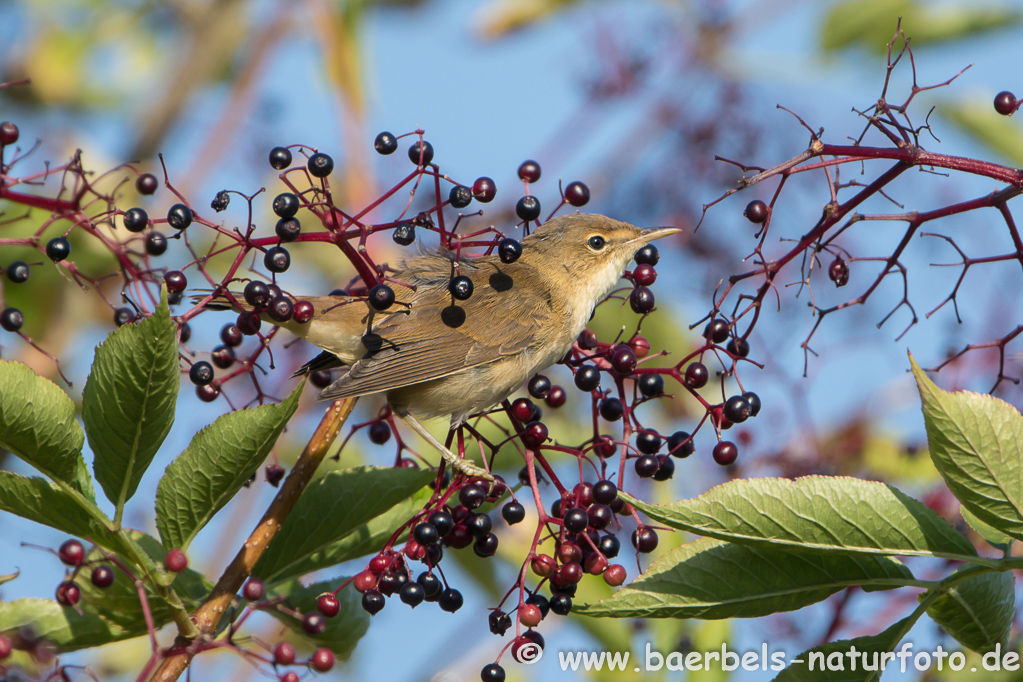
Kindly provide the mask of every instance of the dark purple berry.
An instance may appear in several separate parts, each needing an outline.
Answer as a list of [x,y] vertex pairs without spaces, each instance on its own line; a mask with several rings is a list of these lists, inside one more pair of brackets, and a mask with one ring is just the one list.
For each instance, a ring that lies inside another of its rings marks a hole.
[[24,317],[20,309],[9,307],[0,312],[0,327],[6,331],[11,332],[16,332],[24,325]]
[[158,232],[152,232],[146,236],[145,247],[147,253],[152,256],[159,256],[166,252],[168,245],[166,238],[164,235]]
[[756,393],[750,391],[744,393],[743,397],[747,400],[750,405],[750,417],[756,417],[760,412],[762,404],[760,398]]
[[293,193],[289,192],[285,192],[276,196],[272,204],[272,211],[280,218],[290,218],[296,215],[300,207],[301,203],[299,197]]
[[738,395],[729,398],[726,402],[723,409],[723,414],[725,418],[734,423],[741,423],[747,420],[751,415],[752,407],[745,397]]
[[727,441],[721,441],[714,447],[712,455],[716,463],[723,466],[727,466],[733,464],[737,458],[738,450],[734,443]]
[[830,280],[835,283],[836,287],[841,287],[848,284],[850,275],[848,265],[845,260],[840,257],[836,257],[834,261],[830,264],[828,272]]
[[618,490],[616,485],[610,480],[601,480],[593,485],[592,492],[593,500],[597,503],[607,505],[612,503],[618,496]]
[[709,370],[702,362],[692,362],[686,369],[684,380],[687,386],[694,389],[699,389],[706,385],[709,379]]
[[994,107],[997,113],[1006,116],[1012,115],[1017,110],[1017,100],[1014,94],[1008,91],[1002,91],[997,94],[994,100]]
[[428,518],[428,522],[437,529],[440,537],[444,537],[451,531],[454,526],[454,519],[450,513],[442,509],[432,512]]
[[636,252],[634,256],[634,261],[639,265],[643,265],[656,266],[659,260],[659,253],[657,248],[652,244],[647,244]]
[[541,215],[541,206],[539,200],[534,196],[528,195],[521,198],[516,205],[516,213],[521,220],[528,221],[536,220]]
[[268,304],[271,298],[269,287],[264,282],[257,280],[253,280],[246,284],[243,291],[243,296],[246,302],[255,307],[262,308]]
[[423,546],[434,544],[439,540],[440,536],[438,529],[429,522],[421,522],[414,527],[412,534],[413,539],[419,544]]
[[624,411],[624,405],[620,399],[613,397],[609,397],[600,402],[599,411],[602,418],[608,421],[617,421],[622,418]]
[[267,309],[267,313],[271,319],[280,322],[286,322],[292,318],[294,309],[294,305],[291,299],[287,296],[282,295],[274,298],[270,301]]
[[147,212],[141,208],[135,208],[130,209],[123,214],[123,225],[129,232],[136,233],[142,232],[148,225],[149,218]]
[[153,195],[158,188],[158,180],[152,173],[145,173],[138,176],[136,180],[136,190],[143,195]]
[[496,552],[500,541],[494,533],[488,532],[487,534],[479,537],[473,542],[473,550],[476,555],[482,558],[493,556]]
[[692,454],[695,450],[695,446],[693,442],[690,438],[690,434],[685,431],[678,431],[669,436],[668,441],[668,447],[670,455],[680,458],[685,458]]
[[432,573],[422,573],[417,578],[416,582],[422,586],[426,594],[426,601],[436,601],[442,591],[443,585],[440,579]]
[[20,135],[19,127],[14,123],[10,121],[5,121],[0,124],[0,145],[10,145],[16,143]]
[[741,357],[745,357],[749,355],[750,347],[748,341],[742,338],[734,338],[727,343],[726,350],[734,355]]
[[460,209],[469,205],[473,198],[473,193],[470,188],[462,185],[457,185],[452,187],[449,193],[449,200],[450,204],[453,208]]
[[631,537],[633,546],[641,553],[649,553],[656,549],[658,542],[658,537],[655,531],[648,527],[638,528],[633,532]]
[[71,246],[69,241],[64,237],[55,237],[48,242],[45,248],[46,255],[55,263],[66,259],[71,254]]
[[626,376],[632,373],[635,369],[637,365],[637,359],[635,354],[631,347],[623,344],[616,347],[613,352],[610,359],[613,369],[620,375]]
[[261,320],[258,314],[252,311],[246,311],[239,314],[236,324],[243,335],[252,336],[257,335],[261,327]]
[[377,590],[367,590],[362,597],[362,608],[373,616],[385,607],[385,597]]
[[223,326],[220,331],[220,340],[226,345],[232,347],[237,347],[242,343],[243,337],[236,325],[229,323]]
[[195,390],[197,397],[204,402],[213,402],[220,394],[219,388],[214,384],[203,386],[197,386]]
[[475,509],[482,505],[486,498],[486,493],[482,487],[476,483],[471,483],[462,487],[459,491],[458,499],[460,503],[468,509]]
[[173,205],[169,210],[167,216],[167,222],[173,228],[180,231],[186,229],[192,223],[193,217],[192,211],[184,204],[179,203]]
[[509,615],[500,610],[496,610],[491,612],[488,618],[488,623],[491,633],[498,636],[503,636],[507,630],[511,627],[512,623]]
[[13,261],[6,269],[7,279],[13,283],[19,284],[27,281],[30,275],[30,267],[24,261]]
[[722,343],[728,339],[729,331],[729,326],[727,322],[721,319],[712,319],[704,329],[703,337],[716,344]]
[[409,147],[408,156],[411,162],[416,165],[424,167],[430,164],[434,155],[434,151],[432,145],[425,140],[421,141],[417,140],[414,144]]
[[299,323],[306,323],[310,321],[314,314],[314,307],[311,302],[302,300],[304,301],[297,301],[294,306],[293,319]]
[[275,246],[267,250],[264,256],[264,265],[270,272],[277,273],[285,272],[290,266],[290,254],[283,247]]
[[658,432],[653,429],[648,429],[637,434],[636,439],[636,447],[642,453],[650,455],[656,454],[660,449],[662,444],[662,440]]
[[637,475],[642,478],[650,478],[655,475],[659,467],[659,463],[656,457],[652,455],[644,455],[637,458],[634,466]]
[[541,169],[538,163],[532,160],[526,160],[518,167],[518,177],[528,183],[534,183],[540,179],[541,175]]
[[675,464],[673,459],[667,456],[662,456],[658,458],[659,462],[658,468],[653,477],[657,481],[664,481],[672,478],[675,468]]
[[608,526],[613,518],[613,512],[607,504],[593,503],[586,511],[588,518],[588,526],[596,530],[602,530]]
[[608,534],[602,536],[598,542],[597,546],[601,553],[608,559],[614,558],[619,554],[620,548],[620,542],[616,536]]
[[491,663],[483,667],[480,674],[480,679],[484,682],[505,682],[506,676],[503,667],[496,663]]
[[573,206],[580,207],[588,203],[590,196],[590,191],[587,185],[579,181],[573,181],[567,185],[564,191],[564,196],[567,202]]
[[394,242],[400,245],[405,246],[411,245],[415,240],[415,225],[407,222],[398,225],[394,230],[392,234],[392,238]]
[[[564,389],[564,388],[558,385],[554,385],[544,400],[548,406],[555,409],[564,405],[567,399],[567,394]],[[598,377],[598,384],[599,382],[599,375]]]
[[512,500],[505,504],[502,508],[502,516],[509,525],[513,525],[519,523],[525,519],[525,509],[523,505],[517,501]]
[[473,292],[473,284],[471,279],[464,275],[459,275],[450,280],[448,289],[454,299],[462,301],[469,299]]
[[167,287],[169,293],[176,294],[182,293],[187,287],[187,280],[185,276],[181,271],[174,270],[167,272],[164,276],[164,281]]
[[649,265],[643,264],[636,267],[633,272],[633,278],[636,285],[645,286],[649,287],[651,285],[656,281],[657,273],[655,269]]
[[322,634],[326,629],[326,620],[323,614],[316,612],[311,612],[304,615],[302,622],[303,631],[308,635],[315,636]]
[[135,318],[135,312],[130,308],[126,307],[122,307],[115,310],[114,317],[114,324],[118,327],[134,322]]
[[191,334],[191,326],[186,322],[181,324],[180,329],[180,333],[179,337],[181,343],[187,343],[190,338]]
[[664,391],[664,380],[662,375],[658,374],[642,374],[637,381],[640,392],[644,397],[653,398],[662,395]]
[[61,544],[58,550],[58,557],[63,564],[74,567],[82,564],[85,558],[85,551],[82,543],[74,539],[70,539]]
[[389,155],[395,152],[398,146],[397,138],[390,132],[384,131],[377,135],[374,142],[374,147],[377,152],[382,155]]
[[459,591],[453,588],[448,588],[442,592],[438,601],[441,609],[447,612],[456,612],[463,606],[463,596]]
[[269,154],[269,161],[271,166],[276,170],[282,170],[290,166],[292,159],[292,152],[287,148],[278,146],[273,148],[272,149]]
[[399,590],[399,599],[405,604],[414,608],[423,602],[426,596],[424,588],[416,582],[406,582]]
[[521,243],[514,239],[510,238],[503,238],[498,245],[498,254],[502,263],[509,264],[515,262],[521,256],[522,250]]
[[111,586],[115,579],[115,574],[112,568],[105,564],[101,564],[93,568],[90,577],[91,583],[102,590]]
[[522,438],[525,445],[532,449],[540,447],[548,438],[548,428],[542,422],[534,421],[526,425]]
[[488,203],[494,199],[496,195],[496,185],[492,179],[484,176],[477,179],[472,186],[472,191],[474,198],[482,203]]
[[374,310],[381,311],[388,309],[395,302],[395,294],[393,289],[385,284],[378,284],[369,290],[368,298],[369,304]]
[[204,386],[210,384],[214,378],[214,371],[212,365],[205,361],[198,361],[193,364],[189,371],[189,377],[191,382],[198,386]]
[[581,390],[586,391],[593,391],[600,385],[600,372],[595,366],[589,365],[584,365],[578,369],[575,375],[574,380],[575,385]]
[[766,203],[760,200],[753,200],[747,204],[743,214],[749,221],[755,224],[761,224],[765,222],[769,214],[769,209]]
[[57,602],[64,606],[74,606],[80,600],[81,594],[80,589],[74,582],[66,581],[59,584],[55,593],[55,598]]
[[289,218],[282,218],[278,220],[275,226],[275,232],[281,241],[287,243],[293,242],[301,234],[301,224],[299,220],[293,216]]
[[334,167],[334,161],[330,156],[324,153],[315,153],[309,159],[307,163],[307,167],[310,174],[317,178],[324,178],[330,175]]
[[379,421],[373,423],[369,428],[369,438],[374,444],[381,445],[385,444],[391,438],[391,429],[388,423],[383,421]]
[[653,310],[655,303],[654,295],[650,289],[644,286],[640,286],[634,288],[630,294],[629,300],[630,306],[635,313],[640,314],[648,313]]
[[580,508],[572,508],[565,512],[563,519],[565,529],[572,533],[579,533],[586,529],[588,523],[587,510]]

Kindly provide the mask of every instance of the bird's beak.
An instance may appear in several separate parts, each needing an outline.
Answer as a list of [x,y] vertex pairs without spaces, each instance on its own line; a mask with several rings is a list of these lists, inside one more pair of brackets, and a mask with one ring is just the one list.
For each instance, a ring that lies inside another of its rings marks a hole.
[[642,233],[637,237],[629,241],[630,244],[646,244],[655,240],[677,233],[682,232],[681,228],[665,226],[666,227],[656,227],[643,229]]

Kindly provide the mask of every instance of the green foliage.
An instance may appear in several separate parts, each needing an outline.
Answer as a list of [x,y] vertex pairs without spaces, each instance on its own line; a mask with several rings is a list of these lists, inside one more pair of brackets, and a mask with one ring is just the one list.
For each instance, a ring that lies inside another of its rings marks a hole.
[[[1023,531],[1023,483],[1020,475],[1023,416],[1014,407],[990,396],[967,392],[949,393],[938,388],[910,358],[918,386],[933,464],[962,504],[964,517],[994,546],[1003,551],[1004,558],[981,557],[967,540],[932,510],[889,485],[845,477],[811,476],[794,480],[765,478],[731,481],[694,498],[656,506],[627,497],[627,501],[657,524],[703,536],[660,557],[642,576],[607,599],[576,607],[574,611],[592,616],[713,619],[758,616],[801,608],[855,584],[865,590],[924,587],[919,608],[878,635],[828,643],[805,653],[776,679],[873,680],[880,673],[846,665],[845,670],[808,670],[811,654],[845,659],[853,647],[872,662],[874,653],[892,652],[924,612],[962,645],[981,654],[1006,646],[1015,611],[1013,569],[1023,568],[1023,562],[1011,557],[1011,541]],[[962,567],[940,580],[920,581],[895,556],[938,557],[963,562]]]

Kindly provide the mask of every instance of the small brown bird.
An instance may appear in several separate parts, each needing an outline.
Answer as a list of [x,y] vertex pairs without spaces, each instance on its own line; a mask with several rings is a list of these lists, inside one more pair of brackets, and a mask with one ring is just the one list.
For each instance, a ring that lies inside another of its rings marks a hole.
[[[504,400],[535,373],[549,367],[566,354],[590,318],[595,306],[613,290],[631,258],[647,243],[680,231],[672,227],[644,229],[599,215],[572,214],[552,219],[521,240],[521,257],[506,264],[496,254],[456,259],[453,252],[433,252],[406,260],[393,278],[409,286],[392,285],[397,301],[382,313],[371,308],[364,297],[322,296],[303,298],[315,307],[310,322],[278,322],[263,314],[262,320],[282,327],[326,351],[298,371],[296,375],[342,366],[343,374],[320,394],[319,399],[337,399],[384,393],[393,412],[438,450],[453,467],[469,475],[492,479],[490,473],[453,454],[422,427],[417,418],[450,417],[451,429]],[[468,300],[457,300],[448,288],[455,274],[469,277],[473,286]],[[210,307],[222,307],[223,297]]]

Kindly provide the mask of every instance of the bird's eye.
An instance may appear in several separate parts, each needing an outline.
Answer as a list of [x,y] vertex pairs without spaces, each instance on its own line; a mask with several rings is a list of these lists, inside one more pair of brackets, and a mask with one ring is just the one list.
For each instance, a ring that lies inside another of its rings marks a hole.
[[588,246],[592,249],[596,251],[601,250],[605,245],[605,240],[602,236],[598,235],[592,235],[588,240]]

